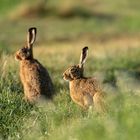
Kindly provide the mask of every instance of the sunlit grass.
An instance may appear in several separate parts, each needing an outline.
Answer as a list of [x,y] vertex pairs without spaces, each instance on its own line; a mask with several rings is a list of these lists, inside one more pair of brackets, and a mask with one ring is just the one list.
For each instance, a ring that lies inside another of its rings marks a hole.
[[[0,117],[0,134],[1,138],[5,139],[9,138],[18,139],[59,139],[76,139],[80,140],[85,138],[90,140],[94,138],[95,139],[130,139],[132,138],[137,139],[139,136],[139,110],[139,95],[135,93],[135,88],[133,88],[133,91],[129,90],[123,90],[122,86],[115,81],[114,85],[111,86],[116,86],[116,90],[115,94],[109,94],[112,92],[108,90],[108,94],[109,112],[105,115],[100,115],[95,112],[85,111],[83,110],[70,99],[68,85],[62,78],[62,74],[65,69],[70,65],[77,64],[79,61],[80,52],[82,47],[76,43],[75,51],[73,53],[72,46],[74,43],[70,44],[51,44],[48,48],[44,45],[34,47],[34,51],[35,57],[47,67],[53,79],[54,83],[56,87],[56,95],[52,101],[42,101],[37,104],[33,106],[27,103],[23,99],[23,90],[19,79],[18,70],[19,72],[18,63],[14,59],[14,55],[8,54],[3,54],[1,57],[1,73],[2,75],[0,83],[0,92],[1,90],[0,101],[1,110]],[[112,83],[114,79],[117,80],[119,75],[116,72],[120,73],[120,70],[124,70],[124,72],[131,71],[136,74],[137,70],[139,66],[139,47],[131,47],[123,49],[120,47],[117,48],[108,46],[106,49],[98,49],[103,46],[99,44],[95,46],[89,46],[89,56],[85,65],[85,75],[90,76],[96,76],[97,79],[99,75],[96,75],[96,72],[105,73],[105,77],[101,77],[104,79],[103,87],[107,83]],[[97,55],[101,50],[104,57]],[[123,81],[122,79],[121,84],[126,84]],[[121,77],[122,78],[130,78],[128,77]],[[136,76],[131,78],[136,79]],[[130,83],[130,80],[126,81]],[[111,46],[113,45],[111,42]],[[107,51],[109,48],[109,52]]]
[[[139,122],[140,114],[140,54],[140,49],[139,34],[140,30],[139,5],[140,1],[136,0],[133,1],[129,0],[124,1],[120,0],[116,1],[108,0],[92,1],[82,0],[76,1],[72,0],[68,1],[63,0],[59,1],[53,0],[43,1],[43,7],[46,7],[47,12],[42,15],[35,10],[34,17],[30,18],[28,14],[22,15],[32,8],[37,5],[36,3],[41,1],[34,1],[2,0],[0,6],[0,13],[1,17],[0,22],[1,31],[0,38],[0,119],[0,139],[21,139],[26,140],[30,139],[41,140],[45,139],[52,140],[91,140],[95,139],[100,140],[126,140],[137,140],[140,136],[139,132],[140,128]],[[56,95],[52,101],[40,100],[38,104],[32,105],[23,100],[23,89],[19,77],[19,62],[15,61],[14,57],[14,53],[26,43],[26,31],[31,26],[36,26],[38,29],[37,39],[34,48],[34,57],[40,61],[48,70],[54,83],[56,91]],[[62,79],[62,74],[70,65],[78,64],[81,50],[85,46],[89,46],[89,53],[85,67],[85,76],[94,76],[98,79],[102,86],[102,88],[107,94],[108,112],[105,114],[99,114],[93,110],[86,111],[81,108],[72,101],[69,94],[69,88],[68,83]]]

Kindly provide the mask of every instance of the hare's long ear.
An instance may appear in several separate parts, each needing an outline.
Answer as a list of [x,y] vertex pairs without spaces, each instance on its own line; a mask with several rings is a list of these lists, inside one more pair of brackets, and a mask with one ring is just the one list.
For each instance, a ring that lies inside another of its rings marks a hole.
[[36,37],[37,29],[34,27],[28,29],[27,40],[27,44],[28,48],[31,48],[35,41]]
[[88,47],[87,46],[83,48],[81,54],[80,58],[79,67],[82,68],[86,60],[88,53]]

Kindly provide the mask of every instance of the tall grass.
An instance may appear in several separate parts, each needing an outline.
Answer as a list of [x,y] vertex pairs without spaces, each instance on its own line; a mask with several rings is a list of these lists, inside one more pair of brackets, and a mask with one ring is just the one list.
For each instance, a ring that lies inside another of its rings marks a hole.
[[[20,82],[18,74],[18,63],[14,61],[13,55],[5,54],[1,57],[1,68],[0,95],[0,135],[1,139],[51,139],[49,140],[70,139],[68,140],[76,139],[81,140],[86,138],[87,140],[98,139],[139,139],[139,128],[140,130],[139,121],[140,114],[139,111],[140,107],[139,102],[139,94],[135,94],[135,87],[133,90],[125,91],[118,86],[118,78],[116,72],[120,73],[122,69],[124,72],[133,71],[133,73],[137,74],[137,69],[139,66],[138,59],[139,61],[139,47],[134,49],[132,54],[130,52],[131,48],[130,47],[125,55],[121,56],[121,52],[115,55],[111,55],[114,53],[107,54],[104,59],[97,57],[98,51],[98,47],[90,47],[89,57],[85,66],[86,67],[85,75],[94,75],[93,72],[99,71],[105,74],[103,86],[107,83],[112,83],[114,79],[116,80],[113,86],[117,87],[116,88],[116,93],[112,94],[113,91],[107,90],[108,94],[108,99],[109,109],[108,113],[104,115],[100,115],[93,111],[84,111],[70,99],[68,85],[67,83],[63,81],[61,75],[68,66],[78,62],[81,47],[76,47],[74,53],[72,50],[70,45],[65,44],[64,46],[60,44],[60,46],[55,45],[49,48],[42,47],[34,48],[35,57],[39,59],[47,67],[51,74],[56,88],[56,95],[52,101],[48,101],[42,100],[36,105],[31,105],[27,103],[23,100],[23,89]],[[137,78],[131,75],[127,75],[135,79]],[[92,57],[92,48],[94,50],[94,54]],[[53,57],[54,56],[51,62],[49,58]],[[116,48],[111,48],[112,52]],[[73,57],[71,57],[71,53],[73,53]],[[106,54],[106,51],[101,52]],[[122,50],[121,47],[118,52]],[[126,63],[121,63],[124,61]],[[125,78],[121,76],[122,79]],[[108,61],[108,57],[110,58]],[[109,71],[112,73],[111,75]]]
[[[45,139],[52,140],[91,140],[95,139],[112,140],[125,140],[137,140],[140,136],[139,132],[140,128],[139,122],[140,114],[140,87],[140,58],[139,27],[140,23],[139,16],[139,0],[126,0],[124,1],[120,0],[114,1],[110,0],[88,1],[90,0],[78,1],[71,0],[67,1],[63,0],[59,1],[53,0],[41,1],[43,4],[43,15],[39,14],[38,1],[1,0],[0,9],[1,20],[0,21],[1,32],[0,37],[0,122],[0,139],[8,139],[25,140],[29,139],[41,140]],[[41,100],[36,104],[32,105],[24,101],[23,97],[24,97],[23,89],[19,77],[19,63],[14,60],[14,54],[16,50],[24,45],[24,41],[26,41],[26,30],[31,26],[36,26],[38,29],[38,34],[36,44],[34,48],[34,55],[48,70],[53,80],[56,90],[56,94],[53,101]],[[82,109],[71,100],[69,93],[69,84],[62,79],[62,74],[66,68],[79,62],[80,52],[82,47],[89,45],[89,55],[85,67],[85,76],[95,76],[101,84],[103,89],[107,94],[107,98],[106,100],[109,106],[107,114],[99,114],[93,110],[86,111]],[[30,17],[29,10],[34,15]]]

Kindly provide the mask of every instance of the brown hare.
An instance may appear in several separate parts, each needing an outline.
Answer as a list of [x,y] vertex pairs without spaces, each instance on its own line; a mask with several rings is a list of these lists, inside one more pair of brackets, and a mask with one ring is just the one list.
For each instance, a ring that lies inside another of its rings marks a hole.
[[16,52],[15,57],[16,59],[20,61],[20,78],[24,88],[25,99],[29,101],[29,102],[33,102],[37,101],[38,98],[42,95],[46,96],[47,98],[51,98],[54,92],[54,89],[53,84],[48,72],[43,65],[39,63],[38,60],[34,59],[33,54],[33,45],[35,41],[36,37],[37,30],[34,26],[33,28],[29,28],[27,35],[27,41],[25,46]]
[[79,64],[77,65],[72,66],[67,69],[63,74],[63,79],[69,81],[70,95],[73,101],[85,109],[87,109],[91,106],[94,105],[94,106],[96,110],[101,112],[104,111],[104,101],[103,97],[104,95],[100,88],[100,87],[96,79],[97,78],[91,77],[87,78],[86,76],[85,78],[83,74],[84,70],[84,64],[86,60],[88,53],[88,47],[84,47],[82,50]]

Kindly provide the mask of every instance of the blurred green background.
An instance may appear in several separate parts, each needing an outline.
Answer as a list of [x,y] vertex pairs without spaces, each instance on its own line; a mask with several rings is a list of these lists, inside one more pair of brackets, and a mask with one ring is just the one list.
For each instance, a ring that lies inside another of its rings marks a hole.
[[[0,57],[0,111],[0,139],[23,139],[45,140],[43,139],[58,140],[91,140],[95,139],[100,140],[138,140],[140,136],[139,132],[140,128],[139,122],[140,114],[140,40],[140,0],[58,0],[0,0]],[[56,90],[56,95],[52,101],[43,101],[36,105],[31,105],[23,100],[23,89],[19,77],[19,63],[14,60],[14,53],[26,43],[26,38],[27,28],[34,26],[38,28],[37,38],[34,49],[34,55],[48,70],[54,83]],[[62,72],[71,65],[78,64],[81,50],[85,46],[89,46],[89,55],[85,67],[85,75],[90,76],[95,76],[99,81],[103,89],[108,95],[107,101],[109,105],[109,110],[107,114],[101,115],[95,112],[87,111],[83,110],[70,99],[68,83],[62,79]]]
[[23,0],[12,0],[14,1],[6,0],[1,0],[0,10],[0,14],[1,18],[0,21],[1,33],[0,38],[0,42],[9,44],[22,43],[24,40],[25,32],[29,26],[35,26],[38,28],[39,36],[39,42],[42,43],[50,41],[72,41],[77,40],[82,38],[93,39],[99,38],[100,39],[104,39],[117,38],[123,36],[129,37],[129,36],[138,38],[140,31],[139,24],[140,26],[140,12],[139,8],[140,2],[137,0],[125,0],[123,1],[119,0],[115,1],[109,0],[59,0],[60,1],[52,0],[35,0],[37,1],[29,0],[31,1]]

